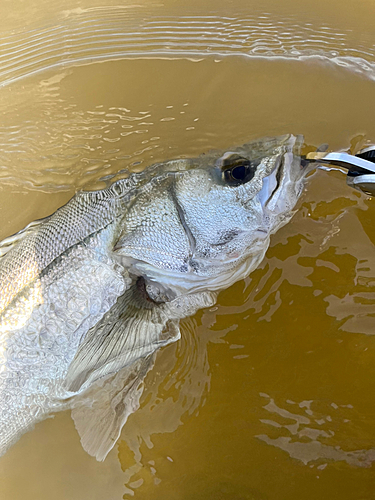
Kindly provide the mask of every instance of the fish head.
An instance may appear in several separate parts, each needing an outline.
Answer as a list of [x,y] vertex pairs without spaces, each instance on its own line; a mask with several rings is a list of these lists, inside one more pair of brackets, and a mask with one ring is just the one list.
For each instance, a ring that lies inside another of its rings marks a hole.
[[293,209],[302,191],[304,174],[300,158],[300,149],[303,143],[303,137],[290,135],[276,138],[268,138],[233,149],[215,158],[211,157],[204,161],[203,167],[192,168],[176,176],[175,187],[176,198],[179,205],[185,230],[189,233],[193,249],[190,264],[198,275],[209,276],[221,286],[225,273],[235,277],[237,268],[242,268],[241,274],[247,274],[259,263],[268,247],[270,235],[290,220],[293,214]]
[[121,234],[115,246],[115,253],[132,273],[144,276],[146,280],[163,284],[164,288],[178,290],[221,289],[247,275],[259,264],[269,244],[270,235],[287,222],[292,216],[294,207],[302,191],[304,176],[300,158],[300,149],[303,143],[303,137],[289,135],[275,138],[267,138],[222,152],[213,152],[194,159],[174,160],[155,167],[151,172],[154,176],[145,186],[127,211],[121,223]]

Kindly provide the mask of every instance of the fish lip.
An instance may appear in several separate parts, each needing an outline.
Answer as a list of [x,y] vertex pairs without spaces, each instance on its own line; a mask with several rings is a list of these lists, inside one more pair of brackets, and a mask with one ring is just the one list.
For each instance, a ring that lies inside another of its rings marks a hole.
[[[290,150],[289,149],[280,154],[273,169],[270,174],[262,179],[262,186],[260,191],[256,194],[264,212],[273,211],[278,204],[278,199],[284,194],[289,193],[293,199],[299,197],[300,189],[306,177],[311,171],[311,164],[304,161],[300,154],[300,147],[298,151]],[[278,208],[281,212],[286,209]]]
[[258,193],[257,192],[257,197],[261,205],[263,210],[267,207],[268,202],[269,202],[273,195],[279,188],[279,183],[277,177],[282,163],[282,159],[283,155],[280,155],[275,166],[271,172],[266,176],[262,180],[262,186]]

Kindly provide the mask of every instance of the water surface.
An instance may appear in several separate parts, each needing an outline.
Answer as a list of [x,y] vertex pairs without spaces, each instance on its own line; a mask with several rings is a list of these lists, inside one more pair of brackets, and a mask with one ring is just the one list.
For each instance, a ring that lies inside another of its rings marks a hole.
[[[347,187],[343,172],[319,170],[311,175],[292,222],[274,235],[265,260],[250,277],[220,294],[217,306],[183,322],[181,341],[160,351],[154,368],[147,376],[140,410],[129,418],[119,441],[104,463],[98,463],[83,451],[68,412],[39,424],[0,459],[0,498],[37,500],[204,499],[374,499],[375,423],[375,291],[375,201]],[[373,38],[373,2],[362,2],[360,7],[346,2],[264,2],[261,7],[253,2],[180,2],[121,4],[107,0],[57,2],[38,0],[25,3],[1,0],[0,41],[0,239],[60,207],[79,189],[96,188],[159,161],[237,145],[265,135],[304,133],[307,151],[327,142],[331,149],[356,150],[375,140],[374,109],[375,50]]]

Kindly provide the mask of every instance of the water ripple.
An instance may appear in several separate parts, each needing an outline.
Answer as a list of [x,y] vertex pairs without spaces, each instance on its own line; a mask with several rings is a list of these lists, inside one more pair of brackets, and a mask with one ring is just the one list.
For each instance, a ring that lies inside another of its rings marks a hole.
[[0,39],[0,85],[4,86],[34,73],[53,68],[105,60],[145,56],[188,57],[239,55],[260,58],[282,58],[302,60],[314,57],[329,61],[375,79],[375,45],[363,46],[350,30],[337,29],[330,26],[310,23],[299,23],[289,18],[275,20],[271,14],[243,18],[212,16],[198,16],[162,17],[148,12],[146,17],[143,9],[126,9],[118,7],[105,10],[96,8],[66,12],[64,17],[59,19],[59,24],[4,34]]

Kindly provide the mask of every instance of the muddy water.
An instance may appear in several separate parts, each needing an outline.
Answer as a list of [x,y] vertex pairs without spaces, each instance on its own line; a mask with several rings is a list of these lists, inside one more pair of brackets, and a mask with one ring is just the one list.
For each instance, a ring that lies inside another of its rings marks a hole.
[[[341,171],[318,171],[311,175],[292,222],[274,235],[265,260],[250,277],[220,294],[217,306],[183,322],[181,341],[162,350],[147,378],[140,410],[129,418],[119,442],[103,464],[84,454],[68,412],[39,424],[0,459],[0,498],[6,500],[118,500],[123,498],[150,499],[373,499],[375,478],[375,201],[347,187]],[[98,187],[156,162],[238,144],[263,136],[290,132],[305,134],[306,150],[328,142],[331,149],[357,149],[375,139],[374,109],[375,51],[373,33],[374,3],[312,2],[246,2],[191,2],[188,8],[180,2],[123,4],[102,0],[57,2],[38,0],[26,2],[2,0],[0,63],[0,238],[7,236],[34,219],[45,216],[67,201],[77,189]]]

